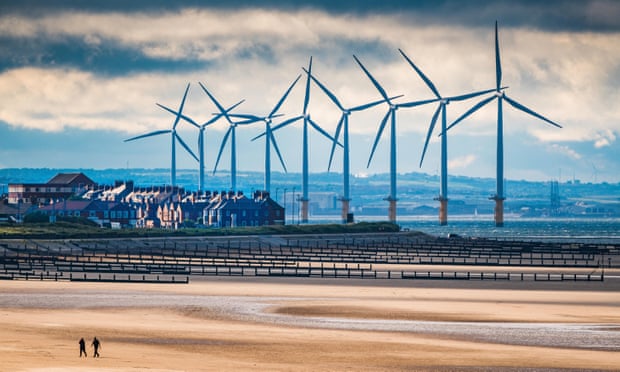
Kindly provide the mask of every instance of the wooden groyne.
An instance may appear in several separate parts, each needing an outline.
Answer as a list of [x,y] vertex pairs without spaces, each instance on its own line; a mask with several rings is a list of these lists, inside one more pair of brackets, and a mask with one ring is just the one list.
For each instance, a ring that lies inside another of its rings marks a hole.
[[[439,238],[420,234],[393,233],[389,234],[352,234],[280,236],[216,237],[117,239],[35,240],[0,240],[0,279],[96,281],[157,283],[186,283],[194,276],[249,276],[436,280],[604,281],[604,268],[617,268],[620,261],[620,246],[612,244],[564,243],[458,238]],[[442,266],[442,270],[429,270],[425,268]]]

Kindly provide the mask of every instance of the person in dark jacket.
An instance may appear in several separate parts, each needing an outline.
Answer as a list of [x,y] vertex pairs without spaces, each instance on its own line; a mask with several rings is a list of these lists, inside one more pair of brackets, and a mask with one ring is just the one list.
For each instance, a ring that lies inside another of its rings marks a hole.
[[81,358],[83,353],[84,357],[87,357],[85,346],[85,342],[83,338],[82,337],[79,341],[80,352],[80,356]]
[[95,336],[92,342],[92,345],[94,349],[94,353],[93,357],[99,357],[99,353],[98,350],[100,346],[100,342]]

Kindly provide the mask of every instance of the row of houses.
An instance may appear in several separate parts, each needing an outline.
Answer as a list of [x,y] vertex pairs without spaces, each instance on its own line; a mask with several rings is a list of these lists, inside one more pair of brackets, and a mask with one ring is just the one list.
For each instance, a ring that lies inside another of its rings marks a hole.
[[256,191],[247,197],[243,192],[221,191],[208,191],[200,193],[188,192],[182,188],[169,186],[135,187],[132,181],[118,181],[113,185],[98,185],[83,174],[60,174],[44,184],[9,184],[9,195],[7,205],[32,205],[25,213],[37,212],[47,216],[52,223],[60,217],[88,218],[101,226],[148,228],[177,228],[181,226],[198,224],[213,227],[255,226],[285,224],[284,208],[271,198],[268,192]]

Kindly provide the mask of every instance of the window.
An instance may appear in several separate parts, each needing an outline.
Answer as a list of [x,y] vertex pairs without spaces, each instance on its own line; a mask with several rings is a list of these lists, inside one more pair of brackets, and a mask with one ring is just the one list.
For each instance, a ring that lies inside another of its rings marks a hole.
[[126,218],[124,219],[128,218],[128,211],[123,211],[123,218]]
[[242,212],[242,216],[245,217],[246,215],[246,210],[243,210]]
[[276,210],[275,213],[276,217],[280,217],[280,210]]
[[116,213],[115,211],[111,211],[110,213],[110,217],[112,218],[116,218]]
[[109,214],[109,213],[106,209],[103,213],[104,218],[108,218]]

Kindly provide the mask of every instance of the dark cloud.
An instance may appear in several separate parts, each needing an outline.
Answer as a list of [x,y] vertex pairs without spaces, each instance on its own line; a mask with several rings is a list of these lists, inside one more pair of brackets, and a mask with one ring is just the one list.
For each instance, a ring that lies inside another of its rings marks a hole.
[[498,20],[503,27],[526,27],[556,31],[620,31],[620,2],[611,0],[560,0],[550,1],[528,0],[472,0],[468,1],[456,0],[385,0],[381,1],[359,0],[343,0],[339,1],[327,0],[300,1],[290,0],[268,0],[264,1],[242,0],[212,1],[188,0],[171,2],[166,0],[138,0],[130,1],[118,0],[96,1],[64,0],[22,0],[0,2],[0,14],[14,13],[33,16],[65,11],[84,11],[103,12],[108,11],[131,12],[148,12],[175,11],[186,7],[221,9],[258,8],[288,10],[314,9],[338,14],[342,13],[364,15],[379,13],[394,13],[410,18],[412,22],[425,24],[432,23],[442,23],[455,25],[488,27],[494,20]]
[[89,44],[80,38],[71,37],[48,40],[41,38],[14,38],[0,37],[0,73],[13,68],[28,67],[71,67],[105,76],[115,76],[132,74],[136,72],[179,71],[189,71],[204,68],[210,62],[194,60],[189,58],[171,60],[146,56],[141,51],[112,42],[103,42],[96,45]]

